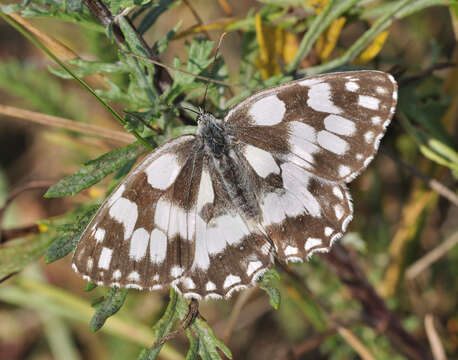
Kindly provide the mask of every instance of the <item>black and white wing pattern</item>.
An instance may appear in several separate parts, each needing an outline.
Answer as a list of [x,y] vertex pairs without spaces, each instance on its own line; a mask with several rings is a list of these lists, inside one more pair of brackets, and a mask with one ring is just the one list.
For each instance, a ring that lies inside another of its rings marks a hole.
[[233,135],[239,142],[248,161],[259,177],[267,179],[281,174],[281,184],[261,194],[262,224],[275,246],[277,256],[281,259],[300,262],[316,251],[328,251],[334,241],[341,237],[352,218],[353,212],[350,196],[345,185],[356,177],[373,159],[386,128],[394,114],[397,101],[397,85],[392,75],[377,71],[357,71],[351,72],[326,74],[292,82],[257,93],[234,107],[227,115],[225,120]]
[[185,135],[163,145],[143,160],[106,200],[81,237],[73,259],[73,268],[86,279],[100,285],[152,290],[156,290],[173,286],[187,297],[202,298],[223,298],[254,283],[256,279],[271,266],[273,260],[272,245],[264,235],[240,213],[234,207],[227,191],[202,148],[202,143],[193,135]]
[[350,196],[345,185],[368,166],[394,113],[397,99],[397,86],[391,75],[376,71],[359,71],[322,75],[289,83],[259,92],[234,107],[222,121],[203,111],[199,115],[197,133],[176,138],[162,145],[142,161],[106,200],[81,237],[73,258],[73,268],[86,279],[101,285],[153,290],[173,286],[187,297],[202,299],[228,297],[236,291],[251,285],[273,264],[274,257],[287,261],[302,261],[316,251],[328,251],[334,241],[341,237],[352,218],[353,211]]

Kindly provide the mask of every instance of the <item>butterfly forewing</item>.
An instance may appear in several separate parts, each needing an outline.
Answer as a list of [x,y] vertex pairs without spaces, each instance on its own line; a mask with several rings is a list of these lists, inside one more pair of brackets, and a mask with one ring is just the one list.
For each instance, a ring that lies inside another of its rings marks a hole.
[[[195,135],[186,135],[170,141],[148,156],[142,162],[120,185],[106,200],[81,237],[73,259],[74,268],[88,279],[98,284],[145,289],[157,289],[168,285],[182,274],[183,270],[191,261],[193,250],[193,238],[187,239],[188,233],[186,222],[187,210],[196,195],[192,188],[191,175],[189,171],[193,166],[199,153],[194,150],[195,142]],[[176,184],[180,184],[184,187],[178,191]]]
[[376,71],[358,71],[356,72],[333,73],[300,80],[266,90],[251,96],[231,110],[226,117],[227,124],[233,125],[234,132],[238,139],[274,154],[278,157],[297,164],[318,177],[335,182],[349,182],[369,164],[378,148],[381,139],[394,113],[397,99],[397,86],[391,75]]
[[397,86],[392,76],[375,70],[322,75],[297,81],[262,91],[248,98],[231,110],[223,122],[204,112],[199,115],[199,127],[196,135],[187,135],[171,140],[146,157],[107,199],[83,234],[73,258],[74,268],[86,278],[98,284],[141,289],[156,289],[173,286],[186,296],[199,299],[225,297],[252,284],[272,265],[274,256],[283,261],[302,261],[316,251],[328,251],[334,241],[341,237],[352,218],[353,211],[350,197],[345,184],[350,181],[369,164],[394,113],[397,97]]

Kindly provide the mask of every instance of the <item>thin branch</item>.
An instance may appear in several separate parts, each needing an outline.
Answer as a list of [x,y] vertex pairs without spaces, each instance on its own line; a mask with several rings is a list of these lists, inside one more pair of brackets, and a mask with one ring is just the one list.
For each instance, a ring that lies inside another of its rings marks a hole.
[[357,264],[357,262],[343,246],[337,242],[329,253],[319,255],[329,266],[332,271],[336,274],[342,283],[346,285],[354,299],[360,302],[362,309],[362,317],[366,324],[387,336],[397,350],[408,358],[416,360],[432,359],[431,355],[425,347],[410,334],[406,331],[397,316],[388,307],[369,282],[364,272]]
[[447,358],[442,344],[439,336],[434,326],[434,318],[432,314],[427,314],[424,319],[425,325],[425,329],[432,351],[435,360],[447,360]]
[[240,316],[242,310],[244,306],[248,301],[253,294],[256,288],[250,288],[240,293],[232,310],[231,315],[226,327],[225,332],[222,339],[225,344],[228,344],[234,328]]
[[43,180],[39,180],[35,181],[31,181],[11,191],[2,207],[0,209],[0,243],[1,243],[10,239],[15,238],[22,236],[26,234],[35,233],[38,228],[36,225],[27,226],[22,228],[9,230],[9,232],[5,234],[2,228],[3,218],[9,205],[14,201],[14,199],[24,192],[26,191],[47,188],[56,182],[55,181]]
[[192,73],[188,71],[173,67],[165,64],[161,62],[138,55],[132,53],[124,50],[120,50],[120,52],[145,61],[166,69],[183,73],[194,77],[198,79],[217,84],[228,87],[239,87],[251,89],[245,85],[236,83],[230,83],[214,79],[204,76]]
[[108,129],[99,126],[77,122],[67,119],[46,114],[35,112],[14,107],[0,104],[0,115],[10,116],[35,123],[75,131],[83,134],[97,136],[115,143],[129,144],[135,141],[135,137],[127,133]]
[[429,252],[424,256],[408,267],[406,271],[406,279],[412,280],[418,276],[423,271],[430,266],[444,255],[455,246],[458,244],[458,232],[456,232],[449,237],[441,244]]
[[435,71],[438,70],[444,69],[450,67],[454,67],[458,65],[452,62],[446,62],[444,63],[439,63],[431,65],[431,66],[422,72],[418,74],[411,76],[399,79],[398,81],[398,85],[399,87],[404,86],[412,82],[414,82],[428,76],[429,75]]
[[[199,27],[200,26],[204,24],[204,23],[202,19],[189,0],[182,0],[189,9],[193,15],[197,22]],[[204,33],[207,38],[207,39],[211,40],[211,38],[208,32],[205,29]]]
[[28,225],[21,227],[9,229],[5,229],[0,232],[0,244],[14,239],[23,237],[34,234],[38,234],[40,230],[39,229],[38,225],[34,224],[30,224],[32,225]]
[[388,151],[384,148],[380,148],[380,152],[395,162],[399,165],[409,170],[412,174],[416,176],[422,180],[432,189],[447,199],[456,206],[458,207],[458,196],[454,192],[438,181],[427,176],[411,165],[405,162]]
[[375,358],[358,338],[348,329],[344,327],[338,327],[338,332],[342,338],[344,338],[348,344],[350,344],[353,349],[360,355],[363,360],[375,360]]
[[335,328],[339,334],[356,353],[364,360],[375,360],[375,358],[365,346],[358,338],[348,327],[343,325],[343,322],[338,319],[331,313],[330,309],[322,303],[318,297],[316,297],[314,293],[308,289],[301,276],[285,263],[279,262],[280,267],[292,278],[293,278],[295,282],[313,301],[322,311],[326,316],[326,320],[332,328]]

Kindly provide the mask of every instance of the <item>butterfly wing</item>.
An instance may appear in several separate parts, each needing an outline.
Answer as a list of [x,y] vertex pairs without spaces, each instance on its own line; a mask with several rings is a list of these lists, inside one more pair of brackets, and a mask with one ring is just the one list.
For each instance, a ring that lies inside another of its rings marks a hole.
[[[245,215],[234,206],[232,199],[217,173],[210,158],[204,159],[198,187],[198,195],[192,220],[195,228],[195,234],[194,238],[195,248],[193,262],[176,285],[185,297],[204,298],[213,298],[230,297],[234,292],[245,288],[255,283],[255,280],[271,266],[273,260],[272,253],[272,246],[268,238],[259,229],[256,224],[247,219]],[[238,170],[243,171],[243,167]]]
[[81,237],[73,258],[73,268],[86,279],[100,285],[126,287],[141,289],[157,289],[168,286],[179,277],[192,261],[193,255],[192,228],[188,226],[187,217],[196,195],[193,191],[193,174],[201,161],[201,153],[195,148],[197,143],[194,135],[185,135],[165,143],[143,160],[105,201]]
[[397,99],[397,86],[392,76],[386,73],[377,71],[358,71],[352,72],[326,74],[292,82],[257,93],[240,103],[229,112],[224,120],[233,127],[236,136],[242,141],[273,153],[283,160],[295,163],[309,172],[325,180],[341,183],[349,182],[369,164],[378,149],[379,143],[394,113]]
[[262,184],[258,188],[262,191],[258,197],[263,217],[261,224],[274,244],[278,257],[283,260],[300,261],[316,251],[328,251],[334,241],[341,237],[352,218],[353,211],[350,196],[345,185],[360,173],[373,159],[386,128],[394,114],[397,98],[397,86],[391,75],[376,71],[358,71],[322,75],[289,83],[255,94],[233,108],[225,118],[232,131],[232,135],[239,140],[241,152]]

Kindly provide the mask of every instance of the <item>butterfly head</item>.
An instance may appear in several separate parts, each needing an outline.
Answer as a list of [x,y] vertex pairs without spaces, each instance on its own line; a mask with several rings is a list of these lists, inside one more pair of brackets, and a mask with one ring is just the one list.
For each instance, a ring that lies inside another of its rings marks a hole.
[[220,154],[224,151],[227,142],[226,138],[225,129],[225,125],[223,121],[215,117],[210,113],[207,112],[202,109],[199,109],[200,112],[197,118],[198,126],[197,133],[202,139],[208,150],[216,155]]

